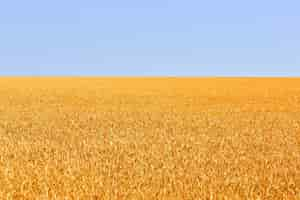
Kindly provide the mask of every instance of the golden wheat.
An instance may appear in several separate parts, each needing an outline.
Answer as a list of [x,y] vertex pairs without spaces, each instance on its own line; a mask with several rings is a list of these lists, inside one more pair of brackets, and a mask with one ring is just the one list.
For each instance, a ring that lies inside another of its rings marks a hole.
[[272,78],[0,78],[0,199],[161,199],[300,199],[300,79]]

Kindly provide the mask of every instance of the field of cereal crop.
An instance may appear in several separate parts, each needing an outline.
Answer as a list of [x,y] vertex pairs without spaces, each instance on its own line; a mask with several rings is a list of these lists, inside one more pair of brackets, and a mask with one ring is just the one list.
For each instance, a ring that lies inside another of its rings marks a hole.
[[294,78],[45,78],[0,78],[0,199],[161,199],[300,199],[300,79]]

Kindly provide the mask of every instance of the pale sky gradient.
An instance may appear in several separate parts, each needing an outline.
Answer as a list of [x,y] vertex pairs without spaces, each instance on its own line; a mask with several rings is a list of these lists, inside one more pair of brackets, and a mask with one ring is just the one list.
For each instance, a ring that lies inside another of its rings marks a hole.
[[300,76],[300,0],[251,0],[246,1],[236,0],[212,0],[208,1],[194,0],[111,0],[107,1],[97,0],[11,0],[0,2],[0,75],[124,75],[215,76]]

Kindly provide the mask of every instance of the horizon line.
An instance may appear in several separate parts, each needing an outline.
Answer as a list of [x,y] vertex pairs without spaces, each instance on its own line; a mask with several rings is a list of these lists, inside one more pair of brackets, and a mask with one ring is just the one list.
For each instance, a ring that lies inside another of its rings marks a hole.
[[250,76],[206,76],[196,75],[192,76],[186,75],[188,76],[182,75],[140,75],[142,76],[136,75],[0,75],[0,78],[300,78],[300,76],[262,76],[258,75],[254,76],[248,75]]

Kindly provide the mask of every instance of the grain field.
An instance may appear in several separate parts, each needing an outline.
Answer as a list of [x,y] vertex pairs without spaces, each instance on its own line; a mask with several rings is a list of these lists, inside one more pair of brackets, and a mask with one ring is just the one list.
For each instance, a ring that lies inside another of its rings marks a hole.
[[0,78],[0,199],[103,199],[107,200],[132,199],[178,199],[182,200],[205,199],[300,199],[300,79],[294,78],[62,78]]

